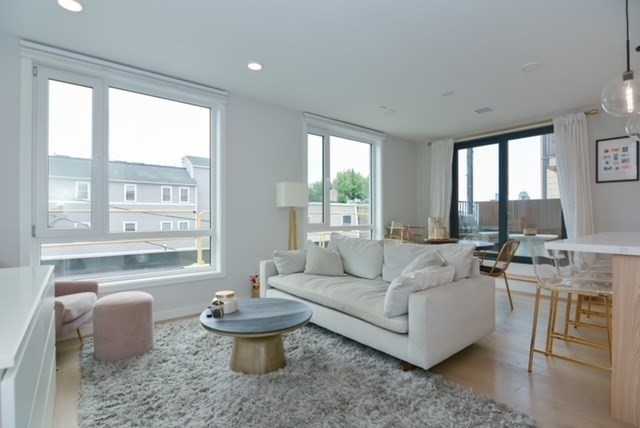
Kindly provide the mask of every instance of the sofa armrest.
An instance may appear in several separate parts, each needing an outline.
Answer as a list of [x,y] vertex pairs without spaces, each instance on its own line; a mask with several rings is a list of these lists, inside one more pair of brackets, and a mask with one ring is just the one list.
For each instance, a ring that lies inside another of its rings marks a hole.
[[493,278],[480,276],[465,279],[437,287],[410,294],[409,299],[409,343],[408,347],[409,361],[422,367],[430,367],[440,362],[495,330],[495,287]]
[[271,259],[272,260],[263,260],[259,262],[259,269],[260,291],[260,297],[266,297],[266,289],[271,288],[268,284],[268,279],[272,276],[277,276],[278,272],[276,268],[275,262]]
[[96,294],[98,293],[98,283],[95,281],[55,281],[55,289],[54,293],[56,297],[66,295],[79,293],[84,292],[92,292]]

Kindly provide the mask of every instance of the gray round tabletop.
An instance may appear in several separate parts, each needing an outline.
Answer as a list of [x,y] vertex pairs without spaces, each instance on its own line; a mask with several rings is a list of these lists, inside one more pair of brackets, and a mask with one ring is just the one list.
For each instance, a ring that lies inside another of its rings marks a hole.
[[260,299],[242,299],[238,301],[238,309],[232,313],[226,314],[221,318],[207,317],[208,309],[202,312],[200,319],[201,324],[207,329],[222,335],[250,337],[281,333],[298,328],[308,322],[312,315],[312,309],[307,305],[298,301],[276,298],[262,298]]

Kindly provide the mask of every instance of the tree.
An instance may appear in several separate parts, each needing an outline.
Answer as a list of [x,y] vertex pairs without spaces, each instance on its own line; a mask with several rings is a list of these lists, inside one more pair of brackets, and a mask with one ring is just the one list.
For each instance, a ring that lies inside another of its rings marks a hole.
[[363,176],[352,169],[348,169],[337,173],[332,186],[338,191],[338,202],[345,203],[349,201],[360,200],[367,200],[369,196],[369,178]]
[[322,181],[318,181],[311,183],[309,186],[309,201],[312,202],[321,202],[323,198],[323,190]]

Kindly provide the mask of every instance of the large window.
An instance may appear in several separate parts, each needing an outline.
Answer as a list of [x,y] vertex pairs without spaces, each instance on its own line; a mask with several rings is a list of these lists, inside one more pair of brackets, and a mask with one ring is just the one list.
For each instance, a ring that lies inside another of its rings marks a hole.
[[453,233],[460,238],[470,238],[495,242],[494,252],[508,239],[520,240],[516,261],[529,262],[534,247],[552,239],[563,236],[563,224],[557,177],[554,140],[552,126],[537,129],[523,131],[456,144],[454,152],[454,179],[452,216],[451,221]]
[[307,239],[322,245],[329,240],[331,232],[337,232],[351,236],[372,238],[376,229],[376,200],[375,171],[378,149],[384,137],[383,134],[306,114],[307,124],[307,174],[309,189],[309,199],[307,233]]
[[[56,277],[94,277],[119,279],[125,275],[150,276],[186,270],[220,271],[220,225],[218,158],[225,96],[216,90],[89,58],[61,59],[26,49],[24,55],[33,61],[35,106],[36,164],[37,177],[34,181],[36,237],[39,241],[41,263],[55,265]],[[172,186],[179,189],[180,206],[172,202]],[[201,196],[197,202],[189,199],[190,191]],[[174,220],[178,225],[177,231],[172,227]]]

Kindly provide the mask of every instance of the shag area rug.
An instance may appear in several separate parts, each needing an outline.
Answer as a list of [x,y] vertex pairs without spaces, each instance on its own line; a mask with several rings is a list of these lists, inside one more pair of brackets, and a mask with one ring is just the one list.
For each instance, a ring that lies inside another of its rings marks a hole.
[[83,346],[81,361],[82,377],[78,409],[79,427],[244,427],[531,427],[536,425],[530,417],[446,380],[440,376],[418,368],[404,373],[398,360],[316,326],[308,325],[284,336],[284,342],[287,364],[286,368],[264,375],[248,375],[232,372],[229,368],[232,339],[205,331],[196,318],[156,325],[154,349],[142,356],[120,362],[103,362],[93,359],[93,341],[89,337]]

